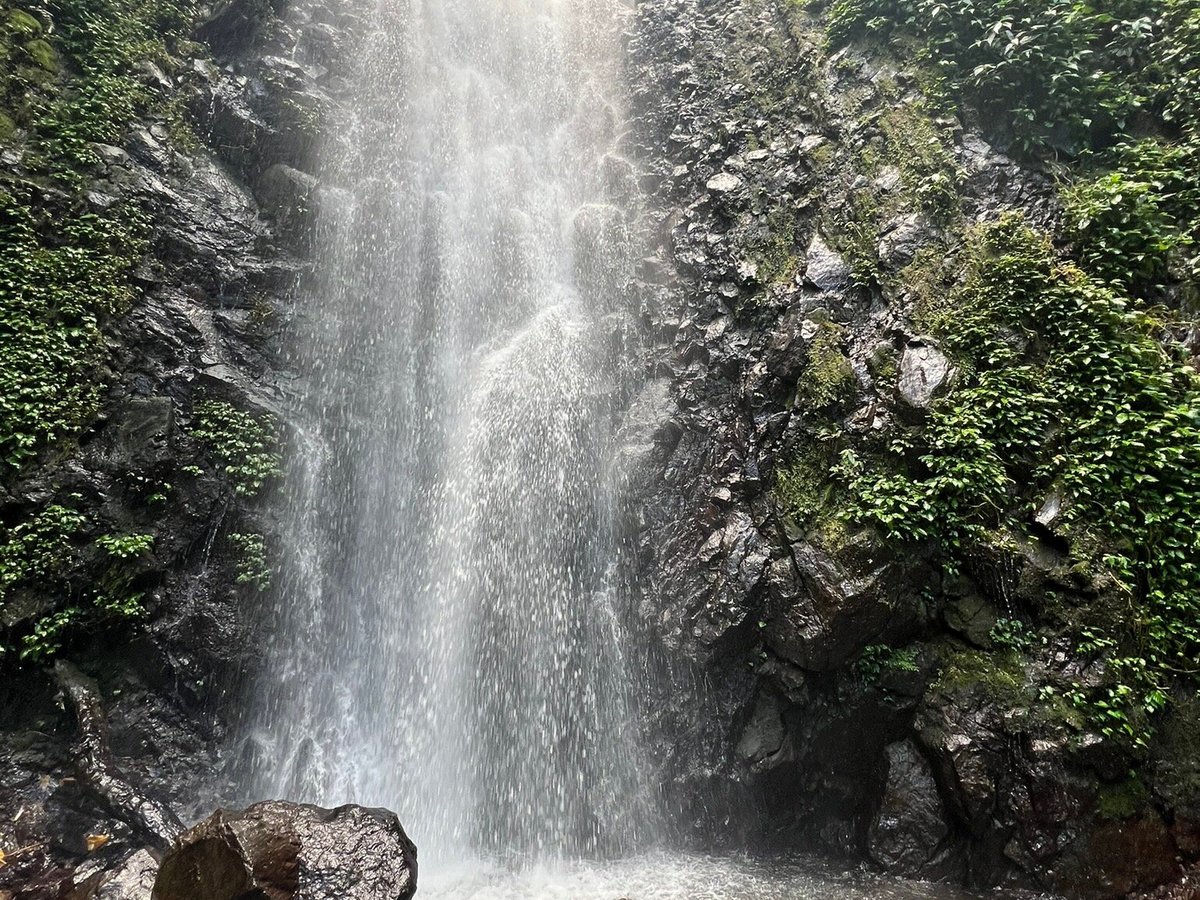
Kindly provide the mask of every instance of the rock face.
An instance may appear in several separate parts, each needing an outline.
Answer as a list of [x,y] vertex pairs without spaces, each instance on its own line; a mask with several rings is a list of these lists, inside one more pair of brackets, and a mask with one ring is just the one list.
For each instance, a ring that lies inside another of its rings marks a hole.
[[252,896],[270,897],[274,900],[409,900],[417,890],[416,850],[392,812],[349,805],[330,810],[310,806],[271,801],[255,805],[239,812],[220,811],[181,836],[163,859],[153,889],[152,900],[236,900]]
[[[153,548],[125,564],[121,584],[142,610],[126,627],[80,629],[60,651],[75,667],[64,674],[5,655],[0,676],[0,851],[26,848],[0,868],[0,890],[29,887],[31,897],[54,897],[87,884],[146,843],[165,846],[184,819],[223,800],[230,785],[220,776],[219,752],[236,709],[223,698],[252,671],[260,652],[258,592],[237,578],[242,554],[230,535],[261,535],[269,549],[273,525],[267,496],[253,500],[239,490],[197,432],[199,404],[217,401],[261,419],[288,404],[280,335],[292,292],[307,269],[307,218],[317,186],[312,170],[316,119],[336,107],[338,83],[333,68],[358,26],[352,2],[316,0],[276,4],[232,0],[218,4],[196,36],[210,46],[191,45],[170,78],[153,77],[154,109],[190,110],[191,139],[186,141],[156,112],[133,124],[118,145],[97,146],[86,202],[142,209],[152,224],[147,252],[136,269],[129,311],[103,322],[106,356],[96,414],[75,443],[0,481],[0,516],[6,529],[55,503],[72,507],[85,521],[61,564],[61,585],[30,584],[0,598],[4,635],[28,633],[37,619],[109,584],[110,559],[92,548],[100,537],[144,533],[153,537]],[[128,891],[113,880],[95,896],[124,897]],[[6,152],[2,162],[21,181],[20,158]]]
[[[934,114],[908,64],[857,46],[827,54],[824,25],[800,4],[771,0],[642,0],[629,44],[640,162],[654,191],[641,297],[650,343],[654,404],[636,403],[637,439],[627,454],[641,619],[660,691],[645,702],[668,798],[701,840],[727,843],[731,830],[774,847],[819,847],[868,858],[889,872],[963,880],[980,887],[1029,886],[1096,898],[1151,888],[1200,855],[1191,824],[1200,782],[1176,777],[1195,739],[1162,740],[1140,761],[1090,729],[1060,698],[1074,685],[1094,679],[1062,634],[1023,635],[1012,620],[1038,621],[1050,592],[1081,597],[1102,590],[1062,564],[1052,512],[1041,513],[1033,539],[999,535],[950,576],[930,541],[889,542],[826,512],[843,498],[830,470],[847,464],[842,447],[886,445],[928,418],[955,384],[955,362],[925,334],[928,321],[955,311],[937,307],[948,247],[947,205],[961,228],[1016,210],[1036,227],[1051,227],[1059,208],[1053,180],[1039,164],[1015,162],[967,120]],[[905,140],[943,155],[941,179],[915,183]],[[941,210],[924,200],[942,184]]]
[[[1057,558],[1058,494],[1033,517],[1045,540],[1002,538],[952,576],[920,540],[898,552],[869,532],[851,533],[819,514],[832,466],[827,434],[890,440],[931,412],[955,380],[951,361],[914,321],[925,299],[896,280],[909,266],[936,268],[944,229],[906,193],[905,157],[883,143],[889,114],[924,103],[912,71],[853,47],[827,56],[823,33],[799,3],[781,0],[641,0],[630,14],[629,61],[635,96],[636,165],[613,159],[606,175],[629,190],[647,185],[649,246],[637,287],[647,352],[645,387],[631,399],[619,432],[635,563],[636,611],[653,691],[643,709],[672,811],[701,840],[825,848],[869,859],[886,871],[996,886],[1034,886],[1092,898],[1147,891],[1191,866],[1178,888],[1144,896],[1193,897],[1200,846],[1200,712],[1182,697],[1151,748],[1135,760],[1079,723],[1063,695],[1096,677],[1053,633],[1024,649],[1002,625],[1041,608],[1048,591],[1096,592]],[[111,377],[79,445],[0,485],[0,520],[17,523],[55,498],[77,496],[93,522],[84,538],[152,529],[157,540],[135,575],[146,613],[129,635],[91,634],[69,653],[76,669],[6,668],[0,691],[0,897],[146,900],[153,879],[158,897],[409,897],[416,883],[412,848],[392,816],[356,808],[328,811],[272,803],[206,820],[158,865],[158,857],[201,796],[207,808],[230,790],[219,774],[235,686],[255,668],[257,597],[239,578],[231,533],[272,531],[271,508],[247,503],[193,437],[201,400],[218,399],[258,414],[282,410],[289,398],[280,336],[294,286],[307,270],[313,208],[338,188],[315,174],[316,124],[336,111],[360,18],[355,0],[227,0],[215,5],[196,35],[209,44],[173,81],[155,75],[152,86],[192,113],[198,146],[180,147],[166,121],[142,121],[116,145],[99,147],[91,202],[128,202],[147,211],[155,225],[130,311],[104,324]],[[1015,210],[1040,226],[1058,216],[1053,178],[1011,158],[964,120],[939,124],[965,222]],[[28,628],[47,597],[24,597],[3,607],[3,628]],[[103,575],[96,557],[73,564],[62,595]],[[798,503],[781,499],[780,475],[804,462]],[[1037,707],[1035,683],[1056,687],[1059,704]],[[597,211],[580,212],[580,230],[612,227]],[[881,158],[876,172],[856,170],[866,150]],[[607,262],[578,259],[584,278]]]
[[951,362],[940,350],[928,343],[918,339],[910,342],[905,348],[901,358],[898,388],[900,399],[907,405],[916,409],[926,409],[945,387],[952,374]]
[[819,234],[813,237],[806,254],[807,267],[804,276],[813,286],[822,291],[840,291],[850,287],[851,272],[841,255],[829,247]]
[[938,857],[938,852],[949,843],[951,829],[941,803],[931,769],[911,741],[889,744],[885,750],[888,772],[881,804],[870,826],[866,844],[872,859],[889,871],[911,876],[947,875],[953,871],[947,860]]

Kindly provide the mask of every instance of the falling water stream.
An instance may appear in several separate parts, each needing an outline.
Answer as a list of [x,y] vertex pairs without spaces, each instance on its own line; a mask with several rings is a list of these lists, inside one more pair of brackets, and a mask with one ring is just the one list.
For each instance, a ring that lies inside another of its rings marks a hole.
[[305,402],[297,413],[275,637],[251,713],[252,793],[330,804],[357,802],[394,808],[420,849],[422,895],[452,897],[856,897],[854,890],[812,875],[647,851],[663,844],[652,788],[639,755],[638,724],[617,580],[622,541],[614,526],[613,408],[627,381],[628,272],[638,215],[636,183],[618,152],[623,111],[619,33],[623,9],[616,0],[377,0],[352,76],[352,110],[326,138],[316,242],[318,267],[300,302],[296,360],[305,377]]
[[307,405],[300,413],[279,638],[264,682],[256,734],[265,762],[255,775],[259,792],[328,802],[341,798],[396,808],[428,857],[471,852],[522,855],[591,854],[625,847],[654,828],[640,773],[619,620],[609,579],[617,554],[607,483],[612,405],[621,369],[617,342],[633,208],[629,167],[615,155],[620,110],[614,51],[615,9],[594,0],[379,0],[359,59],[352,117],[327,143],[324,180],[333,185],[320,208],[319,274],[307,291],[299,359],[311,378]]

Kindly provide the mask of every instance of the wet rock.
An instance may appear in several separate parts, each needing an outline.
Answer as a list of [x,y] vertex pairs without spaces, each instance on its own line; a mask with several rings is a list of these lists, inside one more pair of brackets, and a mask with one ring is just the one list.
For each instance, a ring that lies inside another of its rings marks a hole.
[[849,287],[851,282],[850,269],[840,254],[830,248],[819,234],[814,236],[807,250],[805,277],[809,283],[823,291],[841,291]]
[[256,194],[264,210],[274,217],[282,233],[294,243],[302,246],[309,231],[319,183],[315,177],[285,164],[277,163],[267,168],[258,181]]
[[900,399],[912,409],[925,410],[939,394],[948,386],[953,370],[949,360],[935,345],[918,339],[909,343],[901,357],[897,387]]
[[258,25],[272,10],[273,3],[266,0],[223,0],[197,29],[198,38],[208,43],[218,55],[226,56],[246,50],[259,33]]
[[981,834],[986,831],[997,789],[997,775],[1005,770],[1002,757],[1004,739],[993,730],[989,721],[972,718],[968,712],[952,706],[935,706],[931,703],[923,712],[928,718],[918,720],[921,744],[931,755],[944,783],[953,786],[948,798],[959,820],[967,822],[974,833]]
[[[978,885],[1053,884],[1070,859],[1088,860],[1096,780],[1127,772],[1090,752],[1073,757],[1061,723],[1042,723],[1032,701],[1047,674],[1043,660],[1005,668],[1014,654],[990,652],[990,635],[998,610],[1011,603],[1024,614],[1049,591],[1055,563],[969,564],[960,585],[919,561],[927,547],[908,547],[903,561],[844,533],[828,533],[821,517],[798,522],[782,509],[771,479],[823,443],[822,429],[895,438],[895,423],[917,421],[953,385],[954,367],[937,346],[920,338],[903,347],[909,301],[887,276],[876,289],[857,288],[817,230],[832,223],[860,226],[866,254],[892,275],[942,239],[935,221],[903,206],[881,226],[852,210],[858,195],[896,212],[905,182],[894,163],[867,176],[858,163],[889,103],[886,84],[918,97],[921,87],[905,67],[854,44],[822,60],[805,50],[806,29],[774,3],[647,0],[637,4],[629,41],[637,156],[653,170],[641,179],[665,214],[652,220],[655,291],[642,308],[657,342],[647,367],[669,383],[670,443],[644,442],[649,466],[631,502],[642,590],[638,601],[653,647],[710,686],[692,703],[672,689],[651,701],[667,789],[687,798],[688,821],[721,836],[750,817],[774,838],[870,855],[886,867],[931,877],[960,878],[967,868]],[[1056,189],[1037,163],[1009,159],[950,117],[941,123],[962,176],[960,196],[966,222],[992,218],[1003,208],[1022,209],[1038,226],[1052,221]],[[810,341],[835,320],[862,394],[851,408],[823,416],[793,403]],[[888,673],[866,685],[853,661],[870,642],[917,648],[918,672]],[[1177,813],[1194,770],[1181,762],[1163,774],[1180,783],[1165,804]],[[1113,842],[1102,852],[1136,854],[1138,844]],[[1167,846],[1156,838],[1142,842],[1152,858]],[[729,78],[729,59],[739,60],[737,81]],[[761,811],[746,813],[748,795]]]
[[[804,541],[791,545],[793,573],[781,575],[773,569],[773,613],[763,629],[764,638],[779,655],[809,670],[828,671],[843,665],[868,644],[878,641],[882,635],[904,628],[915,616],[913,572],[904,561],[875,554],[865,546],[854,552],[833,556],[814,544]],[[792,567],[781,563],[785,573]]]
[[743,759],[752,764],[757,763],[777,753],[783,745],[786,733],[781,713],[781,704],[775,696],[769,693],[764,693],[759,696],[752,714],[737,745],[737,752]]
[[946,625],[951,629],[960,634],[973,644],[984,649],[989,649],[993,646],[991,632],[999,618],[995,608],[978,594],[972,593],[950,600],[947,604],[944,614]]
[[1049,529],[1059,520],[1063,510],[1063,497],[1057,493],[1052,493],[1047,496],[1042,505],[1034,517],[1034,521],[1040,526]]
[[979,134],[968,132],[963,135],[957,156],[965,179],[963,184],[964,212],[973,215],[993,215],[997,208],[1022,208],[1032,225],[1046,228],[1059,212],[1058,193],[1052,188],[1053,180],[1046,173],[1022,166],[996,150]]
[[108,723],[101,704],[98,686],[67,662],[59,659],[54,666],[55,677],[75,711],[79,732],[78,754],[80,771],[84,780],[115,816],[128,825],[143,839],[160,848],[165,846],[184,829],[175,812],[163,802],[148,796],[130,781],[117,766],[110,747]]
[[938,232],[924,216],[918,213],[912,213],[894,219],[885,224],[878,247],[879,260],[886,267],[892,270],[897,270],[912,262],[919,250],[937,237]]
[[885,748],[887,777],[881,803],[868,831],[867,848],[873,860],[888,872],[913,877],[945,874],[948,867],[944,852],[944,845],[951,832],[930,766],[910,740],[890,744]]
[[1138,890],[1145,890],[1179,876],[1178,849],[1163,821],[1156,816],[1144,816],[1131,821],[1114,822],[1103,825],[1090,836],[1084,865],[1076,878],[1069,875],[1061,880],[1062,887],[1069,894],[1077,896],[1111,897],[1126,896]]
[[730,173],[722,172],[707,181],[706,186],[709,191],[715,194],[722,195],[731,193],[738,190],[742,186],[743,182],[736,176]]
[[71,900],[151,900],[153,887],[159,866],[159,860],[147,850],[141,850],[129,855],[123,862],[91,879],[89,884],[77,888]]
[[333,810],[269,800],[238,812],[219,811],[181,836],[163,859],[153,891],[153,900],[240,900],[254,895],[276,900],[409,900],[416,891],[417,868],[416,849],[392,812],[346,805]]
[[124,454],[132,460],[145,463],[159,462],[169,456],[171,449],[171,440],[174,429],[174,406],[169,398],[132,399],[117,413],[120,424],[118,442]]

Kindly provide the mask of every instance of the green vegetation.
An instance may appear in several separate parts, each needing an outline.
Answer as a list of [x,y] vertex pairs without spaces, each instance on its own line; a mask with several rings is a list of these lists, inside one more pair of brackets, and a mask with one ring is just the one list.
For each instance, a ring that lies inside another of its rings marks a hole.
[[[829,48],[861,40],[912,61],[928,102],[899,96],[889,78],[875,83],[878,135],[862,150],[856,169],[877,183],[852,193],[833,233],[860,285],[900,299],[915,331],[936,337],[960,373],[952,391],[917,424],[900,428],[883,440],[839,436],[840,458],[834,470],[842,513],[852,525],[870,526],[894,543],[936,546],[951,573],[978,548],[1021,534],[1048,495],[1060,498],[1062,511],[1052,528],[1071,548],[1062,573],[1089,581],[1099,597],[1047,597],[1045,609],[1075,636],[1079,656],[1103,661],[1104,682],[1099,688],[1043,689],[1043,699],[1067,721],[1086,721],[1102,733],[1142,745],[1167,698],[1200,682],[1200,400],[1200,380],[1175,341],[1194,324],[1180,318],[1200,307],[1200,0],[808,0],[807,7],[823,10]],[[984,128],[1029,154],[1058,155],[1064,213],[1058,234],[1039,233],[1014,214],[964,230],[950,146],[930,105],[968,110]],[[875,252],[881,224],[902,213],[920,212],[944,230],[898,276],[881,270]],[[990,635],[1000,657],[1019,659],[1038,648],[1034,630],[1016,619],[1001,619]],[[778,497],[820,496],[799,459],[776,478]],[[899,191],[877,180],[886,162],[899,170]]]
[[139,68],[151,62],[171,71],[192,14],[186,0],[57,0],[44,9],[26,10],[4,2],[0,13],[0,143],[19,147],[22,165],[0,171],[0,342],[6,351],[0,363],[0,466],[12,472],[47,448],[75,436],[93,417],[101,386],[96,372],[104,353],[100,325],[108,317],[121,313],[133,298],[131,272],[145,250],[145,223],[140,211],[120,201],[102,210],[89,205],[84,192],[100,161],[93,144],[119,142],[132,120],[160,109],[167,102],[147,88]]
[[976,692],[1005,709],[1019,709],[1029,706],[1031,693],[1020,658],[1014,652],[991,654],[975,650],[952,650],[942,653],[938,677],[933,686],[933,690],[949,694]]
[[97,539],[97,545],[111,557],[120,560],[128,560],[136,557],[147,551],[153,546],[155,538],[153,534],[143,533],[125,535],[105,535]]
[[920,671],[915,648],[894,648],[881,643],[864,647],[856,665],[859,674],[867,683],[876,683],[883,677],[890,673],[915,673]]
[[236,567],[236,583],[250,585],[255,591],[262,592],[268,590],[271,583],[271,569],[268,562],[266,543],[264,535],[252,533],[230,533],[229,540],[239,551]]
[[1102,786],[1098,798],[1097,811],[1102,818],[1115,821],[1130,818],[1142,812],[1150,801],[1150,795],[1144,783],[1131,772],[1124,781]]
[[[934,112],[926,102],[919,100],[901,101],[892,87],[881,89],[881,98],[889,106],[880,114],[878,136],[861,153],[855,167],[874,183],[850,193],[845,212],[835,218],[829,229],[833,242],[846,256],[855,284],[868,289],[886,277],[880,270],[877,248],[883,227],[893,219],[916,212],[941,229],[956,227],[962,216],[959,192],[961,177],[953,159],[949,134],[934,120]],[[890,177],[895,182],[884,184]]]
[[132,619],[143,615],[143,593],[133,590],[133,583],[141,571],[140,561],[144,559],[154,545],[155,535],[147,533],[136,533],[125,535],[106,535],[98,538],[95,543],[111,561],[97,581],[94,605],[107,619]]
[[193,435],[207,447],[231,481],[237,494],[250,497],[256,496],[267,482],[281,474],[280,462],[274,421],[267,415],[257,417],[226,402],[210,400],[196,404],[197,421],[192,430]]
[[48,507],[12,528],[6,533],[0,546],[0,599],[6,603],[13,589],[23,584],[38,582],[52,590],[58,580],[58,576],[69,563],[75,552],[72,538],[86,526],[86,517],[72,509],[56,504]]
[[799,270],[802,260],[798,243],[796,212],[787,204],[773,206],[767,214],[763,235],[757,243],[746,249],[757,268],[757,278],[764,285],[772,285],[791,280]]
[[1200,282],[1200,143],[1195,142],[1173,143],[1156,138],[1147,138],[1122,144],[1095,158],[1091,175],[1068,187],[1065,193],[1066,235],[1073,241],[1081,266],[1091,274],[1113,283],[1115,288],[1152,298],[1174,283],[1183,286],[1185,306],[1195,306]]
[[1200,107],[1200,6],[1196,0],[1004,0],[985,4],[972,0],[834,0],[828,7],[828,41],[837,47],[858,36],[891,43],[928,66],[956,94],[961,95],[991,126],[1003,122],[1026,148],[1048,144],[1079,151],[1123,132],[1139,117],[1159,118],[1185,127],[1195,123]]
[[951,291],[955,314],[938,336],[961,367],[960,384],[921,427],[903,433],[879,459],[868,460],[852,449],[844,451],[838,472],[850,497],[850,517],[902,543],[936,537],[951,566],[974,543],[988,541],[999,526],[1026,518],[1052,489],[1065,497],[1062,529],[1095,528],[1103,534],[1100,569],[1127,601],[1097,612],[1087,639],[1080,633],[1081,653],[1104,653],[1115,681],[1098,693],[1084,692],[1076,701],[1091,706],[1129,738],[1142,738],[1133,720],[1162,706],[1174,676],[1194,674],[1200,653],[1200,462],[1200,377],[1159,342],[1163,323],[1057,254],[1048,239],[1013,215],[970,231],[962,254],[960,285]]
[[844,399],[853,387],[855,377],[849,361],[842,349],[843,329],[835,323],[822,323],[808,346],[808,360],[797,387],[799,398],[807,407],[816,408],[825,407]]
[[20,659],[36,663],[45,661],[58,653],[65,639],[65,635],[79,624],[85,614],[84,610],[78,606],[72,605],[39,619],[35,624],[31,632],[24,637],[21,644]]
[[131,121],[152,111],[160,111],[165,101],[151,92],[138,70],[149,62],[170,71],[177,66],[173,55],[184,45],[194,13],[189,0],[154,0],[140,3],[133,0],[58,0],[51,5],[59,51],[71,63],[73,78],[35,111],[31,125],[38,142],[37,151],[44,156],[44,171],[69,184],[80,184],[97,157],[90,144],[118,142]]
[[1017,619],[1007,618],[998,618],[989,633],[989,638],[996,647],[1003,650],[1011,650],[1019,652],[1026,652],[1034,646],[1035,640],[1035,634],[1027,624]]
[[[914,100],[895,104],[883,112],[878,122],[883,141],[867,148],[863,155],[863,164],[867,173],[873,176],[879,175],[889,163],[898,168],[901,181],[899,196],[904,202],[895,205],[893,212],[920,209],[935,222],[953,224],[961,214],[959,194],[957,188],[960,177],[951,154],[951,141],[946,131],[934,123],[934,112],[924,100]],[[885,98],[892,96],[893,91],[884,91]]]
[[789,465],[777,471],[774,489],[774,497],[778,505],[802,527],[811,526],[831,505],[837,484],[828,476],[833,463],[824,445],[815,442],[796,456]]
[[127,275],[143,249],[140,231],[130,220],[122,222],[82,212],[57,224],[53,237],[47,236],[48,223],[39,221],[34,209],[0,188],[0,343],[6,349],[0,361],[0,453],[5,467],[17,468],[49,444],[75,434],[94,415],[100,387],[93,374],[103,352],[99,322],[122,310],[132,297]]
[[[83,538],[90,524],[87,517],[76,510],[53,503],[0,536],[0,611],[6,631],[23,622],[32,622],[15,643],[0,643],[0,657],[17,650],[21,659],[36,663],[54,656],[71,635],[83,627],[110,624],[142,615],[141,594],[129,590],[140,569],[138,561],[154,543],[153,534],[103,535],[93,543],[105,560],[93,585],[79,584],[78,572],[89,546]],[[60,596],[70,598],[64,607],[46,611],[40,598]]]

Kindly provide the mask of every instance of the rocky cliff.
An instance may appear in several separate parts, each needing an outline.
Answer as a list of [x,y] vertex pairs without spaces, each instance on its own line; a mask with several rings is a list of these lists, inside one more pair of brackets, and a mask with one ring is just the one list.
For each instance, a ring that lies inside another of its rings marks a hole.
[[[1173,522],[1193,506],[1156,507],[1121,478],[1160,477],[1161,497],[1195,496],[1196,453],[1163,438],[1151,463],[1079,412],[1112,398],[1067,387],[1111,384],[1130,409],[1184,437],[1197,392],[1181,364],[1197,347],[1186,318],[1195,287],[1170,246],[1151,285],[1086,282],[1123,250],[1097,241],[1077,213],[1090,178],[1062,133],[1026,141],[987,95],[959,97],[910,33],[884,39],[853,19],[868,3],[805,7],[785,0],[641,0],[629,21],[629,63],[637,116],[630,135],[647,199],[648,251],[637,272],[647,376],[625,415],[640,627],[656,692],[645,700],[658,766],[681,831],[703,843],[836,851],[904,875],[1112,897],[1179,879],[1200,854],[1200,723],[1193,689],[1169,673],[1196,637],[1155,637],[1185,616],[1190,574],[1155,591],[1166,557],[1138,555],[1146,534],[1116,516],[1123,500]],[[352,2],[231,0],[215,6],[64,2],[4,6],[0,198],[3,217],[4,468],[0,492],[3,701],[0,706],[0,896],[63,897],[142,845],[166,846],[181,825],[232,794],[222,775],[236,695],[260,654],[274,530],[271,507],[291,375],[286,349],[293,289],[308,267],[309,220],[323,189],[310,174],[320,122],[336,107],[359,21]],[[1196,165],[1165,145],[1156,176],[1126,180],[1158,185]],[[1153,541],[1194,559],[1195,539],[1157,525]],[[1179,231],[1160,197],[1156,235]],[[1052,462],[1114,458],[1121,470]],[[1148,612],[1131,632],[1119,628],[1135,606]],[[1126,308],[1175,311],[1135,322]],[[1116,372],[1091,360],[1134,360]]]
[[[0,884],[23,897],[58,897],[141,843],[162,846],[179,830],[177,817],[195,817],[224,799],[220,759],[239,686],[263,651],[261,598],[269,585],[273,527],[268,499],[280,472],[279,446],[285,427],[277,415],[289,387],[283,350],[292,290],[306,269],[307,215],[316,202],[309,166],[320,117],[336,104],[338,61],[358,20],[336,4],[288,6],[235,2],[200,11],[186,4],[66,3],[5,5],[3,166],[0,183],[5,249],[4,319],[5,465],[0,491],[3,664],[0,711]],[[147,826],[145,805],[163,804],[170,820]],[[87,673],[63,676],[65,659]]]
[[[1046,328],[1090,329],[1118,299],[1094,295],[1079,322],[1046,306],[1012,322],[989,318],[1013,284],[1032,276],[1031,296],[1080,277],[1057,260],[1090,249],[1078,232],[1079,194],[1062,190],[1063,180],[1091,178],[1032,151],[1007,119],[988,118],[929,71],[938,59],[914,54],[924,38],[837,40],[830,23],[865,5],[651,0],[640,4],[630,55],[641,113],[637,134],[657,209],[655,254],[643,262],[643,310],[654,348],[651,380],[633,408],[641,439],[637,524],[644,616],[664,642],[673,691],[693,695],[691,707],[667,693],[654,704],[664,738],[658,757],[684,819],[718,845],[728,841],[730,822],[768,847],[816,846],[869,859],[890,872],[993,886],[1034,886],[1078,896],[1116,896],[1178,877],[1198,853],[1195,689],[1180,684],[1166,710],[1155,694],[1122,708],[1121,608],[1131,600],[1095,547],[1107,539],[1064,514],[1073,454],[1105,460],[1114,450],[1060,429],[1099,429],[1088,413],[1073,421],[1068,403],[1031,401],[1059,365],[1085,379],[1079,357],[1111,348],[1059,347]],[[1160,363],[1183,406],[1195,412],[1195,377],[1172,368],[1196,352],[1196,331],[1186,323],[1193,283],[1186,265],[1156,282],[1153,299],[1185,310],[1145,329],[1122,319],[1112,353],[1128,342]],[[1197,482],[1187,437],[1181,437],[1164,469],[1192,493]],[[1143,401],[1130,387],[1113,398],[1116,422]],[[958,489],[972,480],[995,480],[999,490],[986,497]],[[1011,396],[991,385],[1009,377],[1030,378]],[[1022,440],[1005,433],[1046,412]],[[986,342],[963,336],[968,328],[996,329]],[[1159,463],[1138,459],[1136,472],[1154,478]]]

